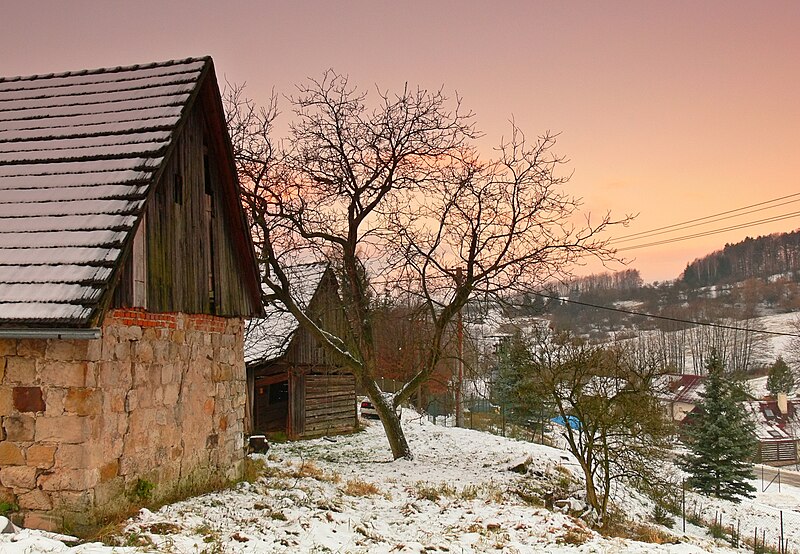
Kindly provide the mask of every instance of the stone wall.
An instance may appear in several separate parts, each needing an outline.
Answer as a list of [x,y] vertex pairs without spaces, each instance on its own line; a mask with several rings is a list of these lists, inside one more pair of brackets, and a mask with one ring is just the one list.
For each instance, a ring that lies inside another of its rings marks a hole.
[[153,314],[140,310],[113,310],[105,317],[100,340],[0,340],[0,500],[18,505],[23,526],[51,529],[85,527],[128,509],[144,499],[132,493],[140,479],[156,485],[152,492],[154,500],[207,489],[238,477],[244,456],[244,425],[246,393],[242,321],[205,315]]

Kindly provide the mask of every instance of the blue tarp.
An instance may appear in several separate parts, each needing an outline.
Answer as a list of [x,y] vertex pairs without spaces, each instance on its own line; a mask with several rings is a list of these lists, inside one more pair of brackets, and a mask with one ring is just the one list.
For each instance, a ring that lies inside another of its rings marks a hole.
[[569,424],[569,427],[575,430],[580,430],[580,423],[579,419],[574,416],[567,416],[566,420],[560,416],[558,416],[551,419],[550,421],[559,425],[566,426]]

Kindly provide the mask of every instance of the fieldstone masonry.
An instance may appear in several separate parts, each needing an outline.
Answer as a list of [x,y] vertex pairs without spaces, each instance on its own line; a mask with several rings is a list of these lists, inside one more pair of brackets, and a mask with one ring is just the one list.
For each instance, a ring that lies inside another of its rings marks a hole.
[[18,505],[23,526],[50,529],[90,525],[129,508],[139,500],[130,494],[140,478],[155,484],[153,495],[156,499],[206,489],[238,477],[244,456],[244,427],[246,387],[243,353],[243,323],[241,319],[176,313],[158,314],[131,309],[110,311],[105,319],[100,340],[0,340],[0,500]]

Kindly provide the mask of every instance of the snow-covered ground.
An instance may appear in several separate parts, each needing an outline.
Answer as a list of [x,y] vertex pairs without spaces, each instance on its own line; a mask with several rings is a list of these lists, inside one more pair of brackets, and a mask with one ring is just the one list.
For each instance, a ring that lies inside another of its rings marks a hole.
[[[508,554],[532,552],[681,553],[731,551],[725,542],[710,539],[702,529],[689,525],[684,535],[679,518],[670,544],[656,544],[601,537],[575,518],[527,504],[522,498],[532,491],[550,488],[570,470],[576,472],[574,460],[564,451],[469,430],[436,426],[408,410],[404,411],[405,426],[415,459],[392,461],[380,423],[369,423],[365,431],[348,436],[275,445],[268,457],[260,457],[266,464],[266,475],[254,483],[242,483],[232,489],[193,498],[152,512],[145,510],[127,523],[120,539],[139,546],[111,547],[99,543],[69,546],[40,532],[26,530],[14,535],[0,535],[0,553],[9,554],[60,552],[87,554],[150,552],[199,553],[322,553],[495,552]],[[774,486],[755,501],[738,505],[691,495],[686,500],[690,508],[699,503],[709,519],[722,512],[724,524],[740,519],[742,536],[752,536],[753,528],[776,529],[778,510],[785,509],[787,533],[792,548],[800,549],[800,520],[789,517],[799,516],[800,490],[784,485],[778,494]],[[641,519],[652,510],[630,493],[624,511]],[[527,459],[529,471],[525,475],[509,470]]]

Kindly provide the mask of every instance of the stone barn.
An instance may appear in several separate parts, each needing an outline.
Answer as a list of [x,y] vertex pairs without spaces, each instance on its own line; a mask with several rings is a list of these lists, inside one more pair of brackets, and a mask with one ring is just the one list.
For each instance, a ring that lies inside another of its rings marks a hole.
[[[349,432],[357,427],[355,380],[352,374],[342,371],[341,367],[307,330],[303,329],[295,317],[276,301],[266,305],[266,318],[251,320],[247,325],[245,347],[252,428],[254,433],[283,434],[291,439]],[[286,272],[297,293],[296,297],[308,315],[324,329],[340,335],[344,316],[337,290],[336,278],[331,268],[326,263],[313,263],[289,267]]]
[[243,462],[246,386],[243,341],[244,318],[263,314],[257,267],[240,200],[240,192],[212,59],[200,58],[145,65],[0,79],[0,500],[16,507],[15,518],[27,527],[80,529],[119,513],[151,496],[156,500],[215,486],[236,478]]

